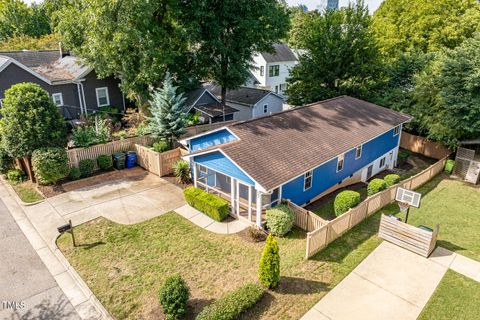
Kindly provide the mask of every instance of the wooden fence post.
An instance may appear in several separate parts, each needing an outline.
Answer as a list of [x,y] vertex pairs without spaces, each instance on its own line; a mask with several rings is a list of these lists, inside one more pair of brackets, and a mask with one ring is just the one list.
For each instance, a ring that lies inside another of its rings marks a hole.
[[309,252],[310,244],[310,235],[311,234],[307,233],[306,244],[306,259],[309,259],[310,255],[309,256],[310,250]]

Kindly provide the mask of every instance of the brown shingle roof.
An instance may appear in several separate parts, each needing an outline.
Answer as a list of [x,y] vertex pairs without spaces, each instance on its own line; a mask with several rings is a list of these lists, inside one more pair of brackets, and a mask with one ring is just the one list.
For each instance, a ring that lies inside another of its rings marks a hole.
[[342,96],[302,107],[260,118],[233,124],[227,127],[241,139],[218,147],[256,181],[267,190],[274,188],[363,143],[374,138],[398,125],[411,120],[410,116],[358,99],[346,96]]

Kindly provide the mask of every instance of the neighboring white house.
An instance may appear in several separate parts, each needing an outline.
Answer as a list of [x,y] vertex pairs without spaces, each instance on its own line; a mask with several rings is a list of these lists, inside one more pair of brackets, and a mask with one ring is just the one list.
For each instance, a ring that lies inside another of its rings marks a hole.
[[278,94],[284,95],[287,87],[286,79],[289,77],[291,69],[299,62],[294,52],[290,49],[286,43],[275,43],[273,46],[273,52],[271,53],[263,52],[254,56],[253,59],[255,67],[250,70],[253,76],[258,83],[255,84],[256,87],[263,88],[274,92]]
[[[283,111],[284,98],[280,95],[268,90],[248,87],[241,87],[235,90],[227,90],[226,100],[227,104],[233,109],[239,111],[234,113],[233,114],[233,120],[244,120],[264,116]],[[219,86],[211,83],[204,84],[204,88],[215,95],[220,100],[221,89]]]

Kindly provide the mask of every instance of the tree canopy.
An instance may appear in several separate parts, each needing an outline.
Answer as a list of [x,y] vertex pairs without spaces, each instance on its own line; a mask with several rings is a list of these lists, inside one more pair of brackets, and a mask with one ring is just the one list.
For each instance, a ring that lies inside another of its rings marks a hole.
[[431,52],[438,51],[445,47],[454,48],[466,39],[471,38],[474,33],[480,30],[480,6],[477,0],[385,0],[374,14],[372,28],[379,44],[380,51],[389,58],[397,58],[401,53],[414,51]]
[[300,12],[296,14],[295,22],[290,33],[290,41],[294,47],[302,48],[305,52],[299,58],[299,64],[292,69],[290,79],[287,80],[289,85],[287,91],[290,103],[299,105],[332,97],[353,90],[360,91],[364,84],[374,77],[377,68],[378,54],[375,41],[370,31],[371,19],[367,8],[361,0],[354,3],[350,3],[348,7],[337,10],[327,10],[323,12],[313,11],[304,13]]
[[23,36],[39,37],[51,33],[49,19],[46,14],[45,7],[41,4],[32,4],[30,7],[21,0],[0,0],[0,41],[3,41],[13,36]]

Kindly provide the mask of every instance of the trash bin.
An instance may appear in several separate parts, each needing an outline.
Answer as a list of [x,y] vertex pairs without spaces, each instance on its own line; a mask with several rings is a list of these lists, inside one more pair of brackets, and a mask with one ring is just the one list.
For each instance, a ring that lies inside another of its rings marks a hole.
[[113,156],[114,167],[119,170],[125,168],[125,153],[119,152],[117,154],[116,152]]
[[129,169],[135,167],[136,163],[137,157],[136,153],[132,151],[128,151],[126,157],[126,165],[125,165],[127,169]]

